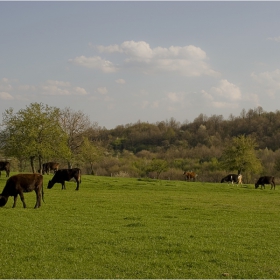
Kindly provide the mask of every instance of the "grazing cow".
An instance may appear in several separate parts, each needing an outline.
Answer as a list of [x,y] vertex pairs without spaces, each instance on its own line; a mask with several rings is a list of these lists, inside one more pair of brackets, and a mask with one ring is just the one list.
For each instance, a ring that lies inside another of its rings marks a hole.
[[78,168],[75,168],[71,169],[61,169],[56,172],[53,177],[52,180],[49,181],[47,189],[51,189],[55,183],[61,183],[62,187],[62,189],[66,189],[65,186],[65,181],[70,181],[73,177],[77,183],[76,190],[79,190],[79,185],[81,182],[81,170]]
[[192,179],[194,182],[195,180],[198,175],[194,172],[193,171],[189,172],[186,171],[182,174],[185,176],[185,180],[191,181],[190,180]]
[[265,184],[270,184],[271,186],[271,191],[273,187],[275,191],[275,184],[274,177],[272,176],[263,176],[258,179],[258,180],[255,184],[255,189],[256,189],[260,186],[261,186],[261,190],[263,186],[265,189]]
[[34,208],[39,208],[41,205],[41,196],[44,202],[43,183],[43,175],[39,174],[34,173],[36,174],[22,174],[14,175],[8,179],[4,188],[1,194],[0,195],[0,207],[4,206],[7,203],[9,196],[14,196],[14,198],[13,209],[16,205],[16,203],[18,195],[19,195],[23,204],[23,207],[26,208],[26,204],[25,202],[23,193],[26,192],[30,192],[34,190],[36,193],[36,203]]
[[[54,173],[58,170],[59,166],[59,163],[53,162],[48,162],[43,164],[42,165],[42,173],[43,175],[46,174],[44,173],[49,174],[53,169]],[[39,170],[38,172],[40,172]]]
[[1,171],[6,171],[6,177],[9,177],[10,171],[10,163],[6,161],[0,161],[0,178],[1,176]]
[[239,175],[235,174],[228,174],[228,175],[223,178],[222,177],[221,183],[227,182],[229,184],[230,181],[233,185],[235,183],[238,184],[242,184],[242,176],[240,173]]

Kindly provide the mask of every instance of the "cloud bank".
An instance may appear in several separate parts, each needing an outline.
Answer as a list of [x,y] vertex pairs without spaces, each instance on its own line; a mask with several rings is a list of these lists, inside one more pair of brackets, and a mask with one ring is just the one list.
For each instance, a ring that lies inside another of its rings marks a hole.
[[211,68],[208,62],[208,59],[205,51],[198,47],[191,45],[181,47],[179,46],[171,46],[168,48],[161,47],[151,48],[147,42],[143,41],[126,41],[119,45],[116,44],[107,46],[100,45],[95,48],[102,54],[121,54],[123,57],[122,65],[115,66],[117,65],[111,61],[109,61],[104,59],[99,56],[89,57],[82,56],[71,59],[69,61],[77,65],[102,71],[104,73],[111,73],[127,67],[131,68],[132,67],[140,69],[144,73],[169,72],[169,73],[173,72],[188,77],[198,77],[204,75],[218,77],[219,73]]

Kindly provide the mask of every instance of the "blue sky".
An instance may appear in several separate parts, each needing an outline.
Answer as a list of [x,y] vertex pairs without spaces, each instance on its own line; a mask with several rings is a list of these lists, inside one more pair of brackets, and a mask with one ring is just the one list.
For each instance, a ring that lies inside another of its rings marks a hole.
[[243,109],[248,110],[260,106],[266,111],[275,111],[280,109],[280,2],[149,2],[54,2],[0,2],[0,115],[11,106],[16,112],[34,102],[38,102],[61,108],[69,107],[75,111],[81,110],[94,122],[107,129],[139,121],[154,123],[175,118],[178,122],[192,121],[201,113],[210,117],[214,115],[223,115],[226,120],[232,114],[238,117]]

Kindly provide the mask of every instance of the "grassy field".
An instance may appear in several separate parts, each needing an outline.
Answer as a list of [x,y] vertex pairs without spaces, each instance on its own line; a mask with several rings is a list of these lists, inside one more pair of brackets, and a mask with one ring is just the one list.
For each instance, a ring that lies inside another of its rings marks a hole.
[[[82,183],[79,191],[75,191],[75,182],[66,182],[66,190],[61,190],[61,185],[57,184],[50,190],[46,189],[47,183],[51,176],[45,175],[44,180],[45,203],[38,209],[33,209],[35,202],[35,192],[25,194],[27,208],[23,209],[19,198],[16,208],[12,209],[13,198],[11,197],[6,205],[0,209],[1,221],[1,251],[0,255],[1,271],[1,278],[97,278],[101,279],[134,278],[148,279],[157,278],[208,278],[222,279],[235,278],[280,278],[280,222],[280,191],[276,185],[276,191],[271,191],[269,186],[264,190],[254,189],[253,185],[235,186],[224,184],[136,179],[82,176]],[[7,179],[2,175],[0,182],[1,192]]]

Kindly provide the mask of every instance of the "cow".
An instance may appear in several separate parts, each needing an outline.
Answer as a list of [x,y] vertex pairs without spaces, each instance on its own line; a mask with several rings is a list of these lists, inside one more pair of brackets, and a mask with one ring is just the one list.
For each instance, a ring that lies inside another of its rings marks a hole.
[[6,177],[9,177],[10,171],[10,163],[6,161],[0,161],[0,178],[1,176],[1,171],[6,171]]
[[222,177],[221,183],[227,182],[229,184],[230,181],[233,185],[235,183],[238,184],[242,184],[242,175],[240,174],[228,174],[228,175],[223,178]]
[[56,172],[53,177],[49,182],[47,188],[50,189],[54,186],[55,183],[61,183],[62,187],[62,189],[66,189],[65,185],[65,181],[70,181],[73,177],[77,183],[76,190],[79,190],[79,185],[81,182],[81,170],[78,168],[74,168],[72,169],[61,169]]
[[185,180],[191,181],[190,180],[192,179],[194,182],[197,176],[198,176],[195,172],[191,171],[191,172],[184,171],[183,175],[185,176]]
[[[49,174],[53,169],[54,173],[58,170],[59,166],[59,163],[53,162],[48,162],[43,164],[42,165],[42,173],[44,176],[45,172],[47,174]],[[40,170],[37,171],[40,172]]]
[[43,183],[43,176],[40,174],[35,173],[33,174],[20,174],[11,176],[6,182],[6,184],[1,194],[0,195],[0,207],[3,207],[7,203],[9,196],[13,196],[14,198],[13,209],[16,205],[16,203],[18,195],[19,195],[23,204],[23,207],[26,208],[26,204],[25,202],[23,193],[26,192],[30,192],[34,190],[36,194],[36,203],[34,208],[39,208],[41,205],[41,197],[44,202]]
[[270,184],[271,186],[271,191],[273,187],[275,191],[275,184],[274,177],[272,176],[263,176],[258,179],[258,180],[255,184],[255,189],[256,189],[260,186],[261,186],[261,190],[263,186],[265,190],[265,184]]

